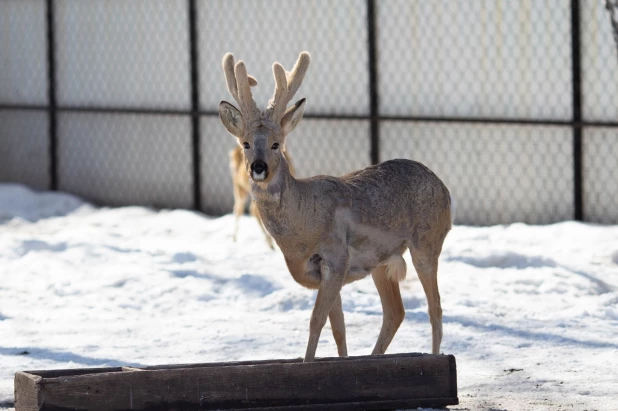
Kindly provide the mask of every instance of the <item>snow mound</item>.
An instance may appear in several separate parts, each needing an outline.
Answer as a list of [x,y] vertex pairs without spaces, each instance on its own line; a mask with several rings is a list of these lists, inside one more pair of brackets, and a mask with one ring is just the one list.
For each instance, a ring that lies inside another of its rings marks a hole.
[[555,267],[556,263],[552,259],[536,255],[526,255],[510,251],[495,251],[493,249],[491,253],[472,255],[467,255],[449,256],[446,260],[451,262],[458,261],[479,268],[499,268],[503,269],[508,268],[522,269],[548,267]]
[[37,192],[22,185],[14,184],[0,184],[0,223],[8,221],[16,218],[32,222],[45,218],[66,216],[77,210],[81,210],[92,209],[92,207],[76,197],[66,193],[50,192]]

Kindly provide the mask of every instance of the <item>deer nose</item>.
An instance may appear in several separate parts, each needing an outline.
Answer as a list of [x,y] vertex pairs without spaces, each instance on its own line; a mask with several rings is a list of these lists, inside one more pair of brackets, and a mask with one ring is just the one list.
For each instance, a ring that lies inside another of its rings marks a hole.
[[268,168],[267,164],[264,161],[260,160],[255,160],[251,165],[251,171],[256,174],[261,174],[267,172]]

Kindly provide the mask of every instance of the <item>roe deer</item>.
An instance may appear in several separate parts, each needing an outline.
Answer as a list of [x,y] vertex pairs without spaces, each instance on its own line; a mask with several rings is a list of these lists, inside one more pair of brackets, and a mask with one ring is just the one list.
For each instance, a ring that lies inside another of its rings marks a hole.
[[[237,241],[237,236],[239,224],[239,219],[244,212],[247,201],[250,196],[250,187],[249,176],[244,164],[244,156],[242,147],[238,146],[229,152],[229,162],[232,178],[234,201],[233,211],[235,218],[233,237],[233,241]],[[264,233],[268,246],[272,249],[274,249],[272,238],[265,228],[259,215],[255,202],[251,199],[249,213],[257,219],[261,228]],[[288,162],[291,174],[294,175],[294,171],[290,160],[289,153],[285,153],[282,149],[282,154],[284,154]]]
[[222,123],[244,149],[245,167],[250,176],[251,192],[264,225],[282,251],[288,268],[294,279],[303,286],[318,291],[310,322],[309,338],[304,359],[306,363],[314,360],[320,333],[329,318],[339,355],[347,356],[344,318],[340,294],[343,285],[371,275],[379,293],[383,310],[382,327],[372,354],[384,354],[405,316],[398,282],[405,278],[407,266],[401,254],[408,249],[427,298],[429,317],[432,329],[432,353],[439,353],[442,336],[442,313],[437,278],[438,259],[445,238],[451,227],[451,201],[448,189],[436,175],[420,163],[402,159],[387,161],[340,177],[320,176],[298,180],[290,174],[288,163],[282,153],[286,137],[301,120],[305,106],[305,99],[300,100],[288,109],[287,105],[300,86],[308,67],[310,58],[308,52],[302,52],[291,72],[286,72],[279,63],[272,64],[276,83],[274,95],[262,113],[252,98],[249,78],[243,61],[234,64],[234,57],[229,53],[223,57],[223,67],[229,91],[239,105],[238,109],[226,101],[220,102],[219,113]]

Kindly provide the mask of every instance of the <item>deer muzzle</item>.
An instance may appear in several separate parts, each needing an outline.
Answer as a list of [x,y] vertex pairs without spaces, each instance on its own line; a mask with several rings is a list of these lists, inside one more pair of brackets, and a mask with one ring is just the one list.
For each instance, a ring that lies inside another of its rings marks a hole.
[[263,160],[257,160],[252,163],[250,167],[251,171],[250,175],[253,180],[258,182],[263,181],[267,178],[268,174],[268,166]]

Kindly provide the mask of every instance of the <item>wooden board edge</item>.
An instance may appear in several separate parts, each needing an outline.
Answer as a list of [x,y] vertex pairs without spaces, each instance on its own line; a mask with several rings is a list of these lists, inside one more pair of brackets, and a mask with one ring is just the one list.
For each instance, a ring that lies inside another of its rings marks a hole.
[[322,411],[326,409],[338,411],[367,410],[382,410],[405,409],[410,409],[422,407],[442,407],[459,404],[458,397],[446,397],[444,398],[434,398],[394,400],[369,401],[359,402],[328,403],[305,405],[292,405],[268,407],[236,408],[230,408],[225,410],[230,411],[282,411],[286,410],[297,411]]
[[[283,359],[251,360],[243,360],[227,362],[194,363],[178,364],[167,364],[144,366],[121,366],[111,367],[89,368],[60,369],[52,370],[26,370],[22,372],[39,376],[45,378],[65,377],[88,374],[94,374],[141,370],[144,371],[152,371],[178,369],[203,368],[229,366],[244,366],[297,363],[303,363],[303,359],[299,357],[295,358]],[[342,357],[319,357],[314,360],[320,363],[327,362],[376,360],[417,357],[425,357],[432,356],[449,357],[453,355],[420,353],[397,353],[395,354],[373,355],[366,355]]]
[[21,371],[24,373],[41,377],[45,379],[52,378],[63,377],[76,376],[90,374],[96,374],[116,372],[121,372],[123,367],[98,367],[96,368],[76,368],[64,369],[42,370],[31,370]]
[[37,411],[40,409],[41,401],[41,388],[40,383],[42,377],[25,372],[16,372],[14,379],[14,388],[15,410],[18,411]]
[[454,355],[448,355],[449,365],[449,396],[457,398],[458,397],[457,374],[456,359]]
[[[170,369],[193,368],[219,367],[228,366],[250,366],[259,365],[303,363],[303,358],[299,357],[283,359],[249,360],[244,360],[225,362],[195,363],[191,364],[151,365],[153,366],[135,367],[144,370],[163,370]],[[336,362],[348,361],[371,360],[390,358],[394,359],[399,358],[419,357],[428,356],[434,356],[434,354],[420,353],[397,353],[395,354],[371,355],[365,355],[341,357],[317,357],[314,362],[322,363],[335,361]],[[437,354],[440,356],[446,356],[442,354]]]

